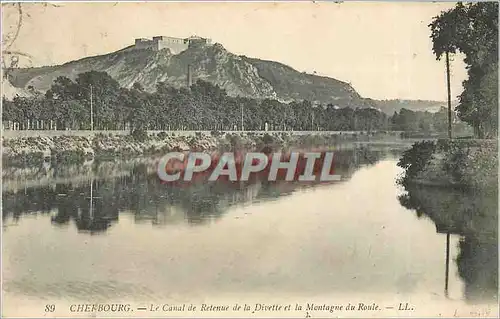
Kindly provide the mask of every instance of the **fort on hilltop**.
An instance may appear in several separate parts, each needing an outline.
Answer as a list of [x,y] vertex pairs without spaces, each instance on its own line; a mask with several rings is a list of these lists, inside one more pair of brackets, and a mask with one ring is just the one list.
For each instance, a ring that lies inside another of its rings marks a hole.
[[196,36],[192,36],[188,38],[180,38],[165,36],[156,36],[151,39],[141,38],[135,39],[135,44],[132,49],[149,49],[154,51],[158,51],[167,48],[174,54],[177,54],[191,47],[207,46],[212,44],[212,40],[208,38],[204,38]]

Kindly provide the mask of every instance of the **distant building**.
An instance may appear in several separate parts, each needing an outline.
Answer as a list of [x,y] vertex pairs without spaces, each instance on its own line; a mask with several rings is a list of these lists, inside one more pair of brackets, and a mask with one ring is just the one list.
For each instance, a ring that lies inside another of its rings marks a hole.
[[178,54],[190,47],[200,47],[205,46],[213,44],[212,43],[211,39],[196,36],[192,36],[188,38],[180,38],[165,36],[156,36],[151,39],[143,38],[139,38],[135,39],[134,49],[147,49],[155,51],[159,51],[168,48],[174,54]]
[[193,46],[207,46],[212,44],[212,40],[208,38],[204,38],[196,36],[192,36],[184,40],[187,41],[190,47]]

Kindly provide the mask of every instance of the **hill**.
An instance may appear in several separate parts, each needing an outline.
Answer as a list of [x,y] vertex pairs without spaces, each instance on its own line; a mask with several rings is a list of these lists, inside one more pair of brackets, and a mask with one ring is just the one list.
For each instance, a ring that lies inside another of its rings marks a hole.
[[[377,106],[377,108],[389,115],[393,115],[395,111],[399,112],[403,108],[413,111],[426,111],[434,113],[439,111],[441,107],[447,107],[447,102],[445,101],[414,100],[392,99],[394,100],[374,100],[374,102]],[[452,108],[454,109],[458,102],[459,101],[452,101]]]
[[65,76],[74,79],[77,74],[93,70],[106,72],[119,82],[121,86],[129,88],[136,82],[140,82],[147,91],[154,91],[157,82],[165,82],[175,87],[185,86],[187,82],[187,67],[191,64],[193,80],[201,79],[218,85],[225,89],[230,96],[241,96],[262,99],[269,98],[287,102],[293,100],[307,100],[318,103],[331,103],[340,107],[375,107],[372,101],[363,98],[347,83],[331,78],[303,73],[281,63],[236,55],[226,50],[220,43],[210,46],[192,47],[178,54],[172,54],[168,48],[158,51],[128,47],[118,51],[103,55],[89,57],[55,66],[16,69],[10,72],[10,81],[16,88],[27,88],[32,86],[36,90],[45,91],[49,89],[53,81],[59,76]]
[[33,95],[31,92],[23,88],[15,87],[8,80],[4,79],[3,79],[1,84],[2,92],[2,98],[7,98],[5,99],[11,100],[16,96],[24,97],[28,97]]

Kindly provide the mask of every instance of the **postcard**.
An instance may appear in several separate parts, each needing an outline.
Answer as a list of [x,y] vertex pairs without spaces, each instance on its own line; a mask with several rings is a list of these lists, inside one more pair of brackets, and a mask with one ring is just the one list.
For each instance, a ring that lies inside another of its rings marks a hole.
[[2,318],[388,318],[456,317],[498,318],[498,2],[357,2],[353,1],[253,2],[2,2]]

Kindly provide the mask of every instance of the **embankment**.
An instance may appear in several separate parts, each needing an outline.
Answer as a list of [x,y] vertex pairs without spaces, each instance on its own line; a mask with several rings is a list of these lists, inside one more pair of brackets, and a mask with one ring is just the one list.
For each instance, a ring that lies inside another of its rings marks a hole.
[[498,183],[498,140],[440,140],[436,141],[423,141],[415,143],[412,147],[404,153],[397,165],[406,170],[399,181],[399,183],[405,186],[416,185],[439,186],[444,187],[454,187],[464,189],[473,189],[483,191],[496,191]]
[[160,132],[151,134],[145,133],[141,136],[106,134],[100,134],[85,136],[70,136],[66,135],[50,136],[35,136],[15,138],[4,138],[2,142],[3,147],[2,156],[4,166],[18,165],[22,166],[43,163],[44,161],[69,162],[79,163],[91,158],[102,160],[163,154],[172,151],[197,151],[247,149],[260,149],[264,147],[279,148],[300,148],[331,147],[341,143],[363,141],[374,141],[391,138],[395,140],[400,139],[396,134],[382,133],[342,133],[298,135],[284,132],[276,133],[232,132],[234,133],[216,132],[207,133],[197,132],[193,135],[182,135],[170,132]]
[[438,233],[460,236],[456,261],[458,273],[464,283],[464,296],[470,304],[489,300],[497,302],[498,298],[498,169],[497,140],[440,140],[436,142],[427,141],[416,143],[401,157],[398,165],[404,168],[405,172],[399,181],[404,187],[406,192],[398,197],[404,207],[414,210],[419,218],[425,216],[434,222]]

